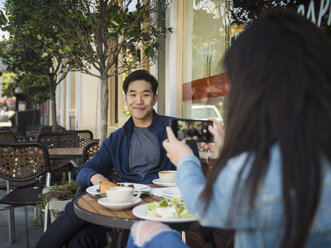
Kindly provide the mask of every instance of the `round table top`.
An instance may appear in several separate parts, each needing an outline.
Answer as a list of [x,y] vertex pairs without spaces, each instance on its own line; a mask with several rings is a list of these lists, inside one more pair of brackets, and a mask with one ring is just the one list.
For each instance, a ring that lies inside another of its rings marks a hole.
[[[124,210],[111,210],[106,208],[102,206],[97,202],[100,196],[93,196],[89,194],[84,194],[74,200],[74,208],[75,214],[79,217],[84,220],[95,224],[104,226],[109,227],[114,227],[124,229],[130,229],[133,223],[139,219],[138,217],[134,216],[132,212],[132,208]],[[200,227],[197,221],[191,221],[193,222],[179,223],[166,223],[171,227],[180,231],[196,230]],[[142,201],[137,204],[139,205],[162,200],[163,198],[155,196],[148,194],[141,195]]]

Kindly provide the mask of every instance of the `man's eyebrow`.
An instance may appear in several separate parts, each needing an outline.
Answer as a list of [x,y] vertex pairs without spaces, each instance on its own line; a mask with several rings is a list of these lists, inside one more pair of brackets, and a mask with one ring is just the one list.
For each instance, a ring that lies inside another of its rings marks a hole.
[[[141,92],[148,92],[149,93],[153,91],[150,89],[146,89]],[[132,89],[128,91],[128,93],[135,92],[137,92],[137,90],[133,89]]]

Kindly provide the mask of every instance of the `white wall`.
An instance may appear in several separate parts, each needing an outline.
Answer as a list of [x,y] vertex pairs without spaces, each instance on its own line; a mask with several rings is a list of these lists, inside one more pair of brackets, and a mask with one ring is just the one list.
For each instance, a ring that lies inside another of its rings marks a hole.
[[165,103],[166,101],[165,108],[165,114],[171,116],[176,116],[176,65],[177,67],[176,60],[176,26],[177,4],[177,0],[172,0],[170,5],[167,9],[166,14],[166,27],[173,27],[173,32],[166,38],[165,47],[166,52],[165,61]]

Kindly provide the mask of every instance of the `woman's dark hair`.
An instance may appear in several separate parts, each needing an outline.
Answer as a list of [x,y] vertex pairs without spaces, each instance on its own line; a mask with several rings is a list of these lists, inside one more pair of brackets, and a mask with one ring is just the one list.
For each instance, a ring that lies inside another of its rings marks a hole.
[[144,80],[150,83],[152,87],[152,90],[155,96],[157,91],[158,85],[158,83],[155,77],[145,70],[137,70],[133,72],[126,77],[123,83],[123,90],[125,94],[127,94],[128,88],[130,83],[137,80]]
[[[239,209],[245,197],[248,197],[251,208],[268,169],[270,156],[270,149],[273,144],[279,144],[282,160],[281,168],[282,182],[282,193],[285,215],[285,229],[281,247],[304,247],[319,201],[321,190],[322,166],[320,161],[323,157],[331,161],[331,72],[330,68],[331,54],[331,42],[325,34],[303,16],[289,10],[274,10],[269,11],[245,30],[228,50],[225,56],[224,63],[231,85],[225,137],[223,149],[214,169],[209,173],[206,185],[201,195],[207,209],[213,193],[213,184],[229,159],[244,152],[248,152],[253,160],[250,168],[246,162],[239,174],[232,198],[232,202],[240,202],[235,211]],[[242,172],[249,167],[248,178],[243,182],[244,188],[238,193]],[[233,214],[229,213],[230,222]]]

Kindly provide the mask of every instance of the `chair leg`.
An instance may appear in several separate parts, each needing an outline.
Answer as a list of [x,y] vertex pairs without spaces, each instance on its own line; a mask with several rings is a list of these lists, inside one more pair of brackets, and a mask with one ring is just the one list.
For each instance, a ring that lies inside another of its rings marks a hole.
[[187,232],[183,231],[181,232],[181,236],[183,243],[186,243],[186,233]]
[[45,232],[48,226],[49,212],[49,207],[48,203],[47,203],[44,210],[44,232]]
[[27,248],[29,248],[29,236],[28,223],[27,208],[27,206],[24,206],[25,213],[25,217],[26,231],[27,246]]
[[10,244],[14,243],[16,241],[15,232],[15,217],[14,208],[12,207],[9,208],[8,225],[9,241]]

